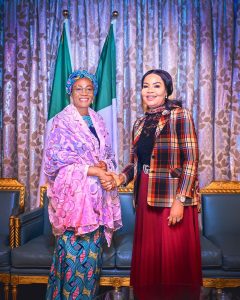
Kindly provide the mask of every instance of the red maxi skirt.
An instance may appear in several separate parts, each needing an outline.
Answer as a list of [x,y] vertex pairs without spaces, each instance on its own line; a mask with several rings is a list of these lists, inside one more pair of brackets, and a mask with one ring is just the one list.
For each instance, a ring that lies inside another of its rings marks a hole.
[[140,181],[138,197],[138,204],[136,210],[136,217],[131,274],[131,284],[133,287],[134,294],[137,300],[198,300],[200,296],[200,289],[202,284],[201,257],[199,232],[197,207],[193,206],[185,207],[183,220],[174,226],[168,226],[168,217],[170,213],[170,208],[160,208],[152,207],[147,204],[147,198],[148,176],[142,172]]

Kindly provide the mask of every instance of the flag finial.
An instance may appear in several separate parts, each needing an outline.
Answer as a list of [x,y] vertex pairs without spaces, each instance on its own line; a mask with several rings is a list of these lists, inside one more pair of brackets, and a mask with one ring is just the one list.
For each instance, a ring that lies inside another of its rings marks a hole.
[[68,10],[63,10],[62,13],[65,19],[67,19],[69,14]]
[[117,18],[119,14],[118,11],[113,11],[112,14],[112,19]]

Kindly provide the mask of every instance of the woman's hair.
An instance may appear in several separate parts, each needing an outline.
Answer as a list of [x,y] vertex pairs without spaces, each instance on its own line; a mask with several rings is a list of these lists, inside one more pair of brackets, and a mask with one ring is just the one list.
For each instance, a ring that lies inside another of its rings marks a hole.
[[172,94],[173,90],[173,84],[171,75],[166,71],[165,70],[157,69],[153,69],[148,71],[143,75],[141,85],[142,89],[143,87],[144,80],[148,75],[152,74],[155,74],[159,76],[163,81],[167,92],[167,98],[166,96],[165,102],[166,108],[170,109],[171,107],[176,105],[182,107],[182,102],[178,100],[169,100],[168,97]]
[[96,96],[98,89],[98,84],[96,76],[93,74],[92,74],[85,70],[77,70],[70,74],[70,75],[67,81],[66,86],[66,91],[68,95],[71,95],[72,91],[72,87],[73,85],[78,79],[83,78],[87,78],[93,83],[94,91],[94,96]]

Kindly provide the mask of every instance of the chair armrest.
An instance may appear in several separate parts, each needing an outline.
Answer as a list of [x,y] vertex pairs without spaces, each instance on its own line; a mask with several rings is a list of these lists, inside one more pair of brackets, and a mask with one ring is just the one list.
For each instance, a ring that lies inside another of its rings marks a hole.
[[15,218],[15,246],[17,247],[24,244],[30,240],[42,234],[43,234],[44,216],[44,208],[38,208],[28,212],[26,212],[19,215]]
[[210,240],[203,235],[200,235],[201,246],[202,266],[204,268],[218,268],[222,266],[222,253],[221,249]]

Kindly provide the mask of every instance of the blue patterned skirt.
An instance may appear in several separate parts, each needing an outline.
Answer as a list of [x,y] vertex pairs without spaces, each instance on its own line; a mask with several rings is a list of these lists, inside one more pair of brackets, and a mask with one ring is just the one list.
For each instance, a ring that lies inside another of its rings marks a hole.
[[57,238],[52,265],[50,271],[46,297],[47,300],[90,300],[94,298],[97,293],[100,274],[102,263],[102,247],[104,239],[103,228],[101,227],[94,232],[79,236],[76,236],[73,231],[67,231],[61,236],[57,237]]

